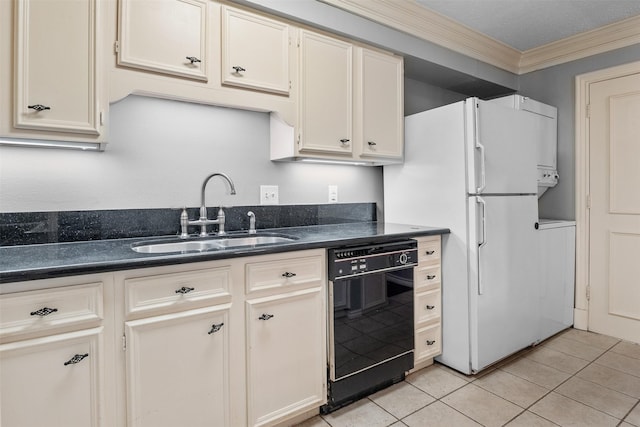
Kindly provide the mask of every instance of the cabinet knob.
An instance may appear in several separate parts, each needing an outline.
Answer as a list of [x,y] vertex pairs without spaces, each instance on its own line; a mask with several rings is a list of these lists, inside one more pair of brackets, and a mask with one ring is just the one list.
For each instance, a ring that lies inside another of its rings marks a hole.
[[434,345],[436,341],[434,340],[426,340],[426,344],[429,346],[433,345],[433,343]]
[[191,64],[198,63],[202,62],[201,61],[199,58],[192,56],[187,56],[186,59],[190,61]]
[[246,71],[246,69],[240,66],[234,66],[231,68],[235,70],[235,73],[240,73]]
[[52,109],[48,106],[47,106],[40,104],[36,104],[32,105],[29,105],[28,108],[31,109],[38,111],[48,110]]
[[436,307],[433,305],[426,305],[426,309],[428,310],[432,310]]
[[274,315],[270,314],[263,314],[257,319],[262,320],[268,320],[274,317]]
[[88,353],[84,353],[86,354],[77,354],[75,355],[70,359],[64,363],[64,367],[65,366],[72,364],[76,364],[80,362],[87,357],[88,357]]
[[350,139],[340,139],[340,143],[343,145],[348,145],[348,144],[350,141]]
[[221,330],[221,329],[224,325],[224,323],[219,323],[221,324],[213,324],[210,331],[207,333],[210,335],[217,332]]
[[426,251],[426,255],[428,255],[429,256],[434,254],[435,252],[435,250],[428,250],[430,251]]
[[436,278],[436,275],[427,275],[427,280],[432,280]]
[[35,311],[31,312],[30,315],[33,316],[39,316],[43,317],[58,311],[58,309],[54,308],[45,307]]
[[175,290],[175,293],[182,294],[186,294],[195,290],[195,288],[191,287],[186,287],[184,286],[179,289]]
[[289,278],[296,276],[296,273],[288,272],[286,272],[282,274],[282,277]]

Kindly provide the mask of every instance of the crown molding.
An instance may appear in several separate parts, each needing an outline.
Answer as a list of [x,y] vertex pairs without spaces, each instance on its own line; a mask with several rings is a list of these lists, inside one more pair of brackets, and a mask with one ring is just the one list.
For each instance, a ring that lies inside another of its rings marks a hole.
[[325,3],[417,37],[451,50],[516,74],[522,74],[640,43],[640,16],[633,17],[522,52],[505,44],[461,24],[445,16],[420,6],[415,0],[318,0]]
[[458,23],[438,13],[426,9],[413,0],[319,0],[325,3],[417,37],[454,51],[514,73],[518,73],[521,52],[507,45]]
[[575,60],[640,43],[640,16],[636,16],[589,31],[582,33],[523,52],[521,58],[519,66],[519,75]]

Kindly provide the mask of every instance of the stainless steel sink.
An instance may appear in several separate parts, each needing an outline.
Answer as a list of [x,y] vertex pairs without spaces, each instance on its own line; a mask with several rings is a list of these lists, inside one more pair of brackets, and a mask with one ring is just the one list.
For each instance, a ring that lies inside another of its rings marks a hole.
[[296,240],[295,238],[278,235],[254,235],[250,236],[240,236],[218,237],[205,239],[160,241],[148,242],[140,242],[132,244],[131,249],[140,253],[158,254],[169,253],[201,252],[215,250],[223,250],[231,248],[274,245],[291,242]]

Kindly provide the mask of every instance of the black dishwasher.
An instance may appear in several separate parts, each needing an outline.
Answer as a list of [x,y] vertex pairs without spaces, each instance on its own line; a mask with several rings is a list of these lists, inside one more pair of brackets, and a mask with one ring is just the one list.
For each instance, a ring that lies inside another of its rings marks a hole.
[[417,241],[407,240],[329,249],[328,253],[329,301],[328,305],[329,317],[328,349],[329,353],[328,380],[328,403],[320,409],[323,413],[327,413],[378,390],[403,379],[406,371],[413,369],[414,351],[414,310],[413,267],[417,265]]

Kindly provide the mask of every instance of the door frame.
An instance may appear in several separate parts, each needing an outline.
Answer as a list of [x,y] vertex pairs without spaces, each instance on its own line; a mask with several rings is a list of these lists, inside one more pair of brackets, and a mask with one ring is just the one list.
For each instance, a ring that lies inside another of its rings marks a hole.
[[574,327],[585,330],[589,330],[589,248],[590,240],[589,227],[590,191],[589,184],[590,168],[589,145],[590,139],[589,128],[590,124],[589,115],[589,100],[590,85],[602,81],[634,74],[640,73],[640,60],[626,64],[579,75],[575,79],[575,190],[576,238],[576,265],[575,290]]

